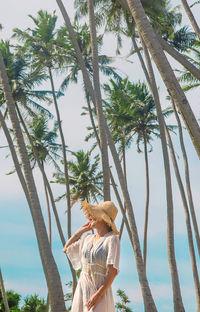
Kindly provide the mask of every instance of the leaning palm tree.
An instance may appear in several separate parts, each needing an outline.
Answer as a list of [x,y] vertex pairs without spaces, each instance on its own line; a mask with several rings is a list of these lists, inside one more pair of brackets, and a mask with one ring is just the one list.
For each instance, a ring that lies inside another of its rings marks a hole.
[[[102,178],[103,176],[102,171],[99,171],[99,163],[100,159],[98,155],[94,157],[94,162],[92,162],[91,157],[91,151],[85,153],[83,150],[75,152],[71,152],[73,157],[75,157],[76,161],[72,160],[68,162],[69,166],[69,181],[71,188],[72,205],[79,200],[83,201],[85,200],[89,202],[98,202],[98,199],[103,199],[102,186]],[[63,184],[64,180],[63,173],[58,172],[54,174],[55,180],[56,183]],[[65,194],[60,196],[57,200],[59,200],[65,196]]]
[[[62,151],[62,145],[55,142],[57,135],[57,129],[58,127],[56,122],[53,129],[53,130],[49,132],[47,123],[48,121],[45,115],[34,118],[32,122],[28,122],[27,126],[29,130],[29,138],[27,138],[28,142],[27,147],[28,154],[31,164],[32,169],[34,168],[37,162],[36,153],[43,169],[45,174],[45,169],[44,167],[45,163],[52,163],[59,171],[60,169],[56,160],[61,160],[61,156],[58,152]],[[49,240],[51,246],[52,231],[51,228],[51,216],[49,199],[47,186],[45,181],[45,177],[43,175],[43,181],[44,187],[47,206],[48,218]],[[34,151],[29,141],[30,137],[34,147]]]
[[[62,145],[63,162],[64,168],[65,179],[67,207],[67,228],[68,238],[71,237],[71,220],[70,197],[70,191],[68,175],[68,171],[66,147],[65,140],[62,128],[60,112],[59,111],[57,99],[58,95],[56,96],[54,81],[53,76],[53,70],[60,68],[63,64],[66,57],[63,52],[61,40],[57,41],[57,32],[56,27],[57,17],[54,11],[52,15],[45,11],[40,10],[36,18],[30,15],[30,17],[33,21],[35,25],[35,28],[31,29],[30,28],[24,31],[17,29],[14,30],[14,36],[21,40],[25,44],[17,49],[22,53],[26,53],[32,58],[33,62],[35,68],[40,69],[46,70],[48,75],[52,90],[53,100],[56,113],[57,122]],[[73,282],[76,278],[75,272],[70,265],[71,272],[72,270]]]
[[[135,218],[132,205],[127,187],[125,181],[119,158],[118,154],[115,147],[111,134],[104,117],[104,128],[105,126],[107,140],[110,148],[117,172],[119,180],[127,207],[130,225],[130,236],[135,256],[138,273],[141,285],[142,293],[144,299],[145,309],[151,309],[152,312],[157,311],[151,292],[147,278],[144,269],[144,265],[143,263],[138,234]],[[81,69],[83,75],[83,79],[86,86],[87,90],[91,97],[92,101],[95,107],[96,100],[95,102],[95,97],[94,90],[83,59],[73,28],[66,10],[61,0],[56,0],[57,3],[60,9],[64,19],[70,35],[73,45],[74,46]]]
[[188,3],[187,0],[181,0],[182,4],[187,15],[195,32],[199,39],[200,41],[200,28],[196,20]]
[[[181,82],[183,90],[186,91],[196,88],[200,86],[200,80],[195,77],[190,71],[183,69],[185,70],[179,70],[178,72],[180,73],[179,80]],[[192,63],[198,68],[200,69],[200,41],[195,41],[195,42],[191,48],[190,46],[190,51],[194,53],[192,54],[195,56],[186,56],[190,61]]]
[[[52,114],[39,103],[44,102],[50,103],[50,99],[49,97],[53,92],[46,90],[36,90],[36,88],[48,78],[42,71],[30,69],[30,60],[23,56],[17,53],[13,52],[10,41],[6,41],[0,40],[0,48],[6,68],[7,73],[12,91],[13,96],[16,106],[19,106],[26,114],[28,116],[36,117],[38,113],[42,113],[52,118]],[[5,99],[2,88],[2,85],[0,85],[0,105],[3,105],[5,103]],[[7,110],[5,109],[4,115],[7,116]]]
[[[139,83],[132,83],[126,78],[116,84],[113,80],[110,80],[111,86],[107,84],[104,85],[107,97],[105,103],[106,115],[113,133],[117,135],[116,139],[120,137],[119,133],[122,133],[121,129],[122,129],[127,139],[127,145],[129,148],[132,139],[136,140],[137,149],[140,154],[142,152],[141,145],[143,146],[145,158],[146,184],[146,194],[145,215],[143,247],[143,256],[145,268],[146,268],[147,246],[147,232],[148,226],[149,204],[149,171],[148,152],[152,152],[152,146],[151,141],[153,140],[153,136],[160,137],[159,126],[154,101],[145,83],[137,82]],[[162,111],[164,117],[168,117],[172,110],[168,108]],[[174,126],[169,126],[170,130],[172,130]]]
[[40,204],[36,188],[31,169],[25,144],[19,122],[15,109],[15,103],[13,99],[12,94],[7,75],[1,52],[0,53],[0,80],[2,84],[5,96],[9,114],[14,132],[19,150],[24,173],[25,180],[26,182],[31,205],[30,204],[30,208],[33,219],[35,229],[39,247],[40,254],[48,287],[50,298],[51,308],[53,312],[60,311],[65,312],[65,305],[63,297],[63,293],[60,278],[56,264],[51,251],[43,218]]
[[[58,125],[63,151],[66,192],[69,196],[70,193],[68,179],[67,157],[66,152],[66,148],[64,136],[62,129],[60,115],[58,107],[57,99],[58,95],[56,96],[54,81],[53,76],[53,70],[61,67],[64,61],[64,56],[62,50],[61,42],[59,40],[59,45],[57,45],[57,32],[56,27],[57,17],[54,11],[52,15],[45,11],[40,10],[37,17],[30,16],[36,27],[32,29],[29,28],[24,31],[18,29],[14,29],[14,37],[16,37],[25,44],[17,47],[19,51],[23,54],[28,54],[32,60],[34,68],[41,69],[46,71],[48,75],[52,90],[53,101],[55,108]],[[71,226],[70,203],[70,199],[67,195],[68,217],[68,236],[71,237]]]

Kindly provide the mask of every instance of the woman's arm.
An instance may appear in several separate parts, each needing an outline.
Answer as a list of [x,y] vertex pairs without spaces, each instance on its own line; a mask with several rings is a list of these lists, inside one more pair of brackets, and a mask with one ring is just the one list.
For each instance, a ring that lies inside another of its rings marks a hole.
[[66,243],[63,249],[61,250],[65,253],[67,249],[67,247],[68,247],[75,242],[81,237],[83,233],[88,231],[91,230],[90,222],[87,223],[79,228],[76,232]]
[[88,311],[92,308],[94,309],[99,302],[106,291],[111,287],[112,283],[113,282],[115,278],[118,273],[118,271],[113,265],[109,265],[108,273],[103,284],[102,285],[96,292],[96,293],[92,295],[87,304]]

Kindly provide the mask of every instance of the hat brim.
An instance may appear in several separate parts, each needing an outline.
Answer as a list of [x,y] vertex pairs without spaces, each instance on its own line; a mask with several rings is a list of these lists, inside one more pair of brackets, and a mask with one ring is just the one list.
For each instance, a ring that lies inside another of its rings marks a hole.
[[82,204],[82,209],[87,218],[89,216],[96,218],[98,220],[104,220],[112,229],[114,233],[119,235],[120,233],[118,231],[114,222],[104,211],[99,209],[98,206],[97,204],[97,206],[90,204],[85,201],[83,201]]

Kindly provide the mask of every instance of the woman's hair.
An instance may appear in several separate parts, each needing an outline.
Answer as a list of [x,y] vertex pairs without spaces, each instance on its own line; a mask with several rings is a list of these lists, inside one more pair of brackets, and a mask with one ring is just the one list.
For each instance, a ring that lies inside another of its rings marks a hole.
[[109,230],[110,233],[112,231],[112,227],[110,226],[108,226]]

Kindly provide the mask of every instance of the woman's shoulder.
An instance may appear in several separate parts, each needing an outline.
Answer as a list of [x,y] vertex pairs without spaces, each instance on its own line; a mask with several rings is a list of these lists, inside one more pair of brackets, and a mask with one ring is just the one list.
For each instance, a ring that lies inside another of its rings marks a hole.
[[94,237],[94,234],[90,233],[87,233],[83,236],[84,240],[92,239],[90,238]]
[[116,242],[117,244],[120,240],[119,239],[119,235],[114,233],[113,230],[112,232],[108,232],[106,236],[106,240],[109,242],[114,243]]

